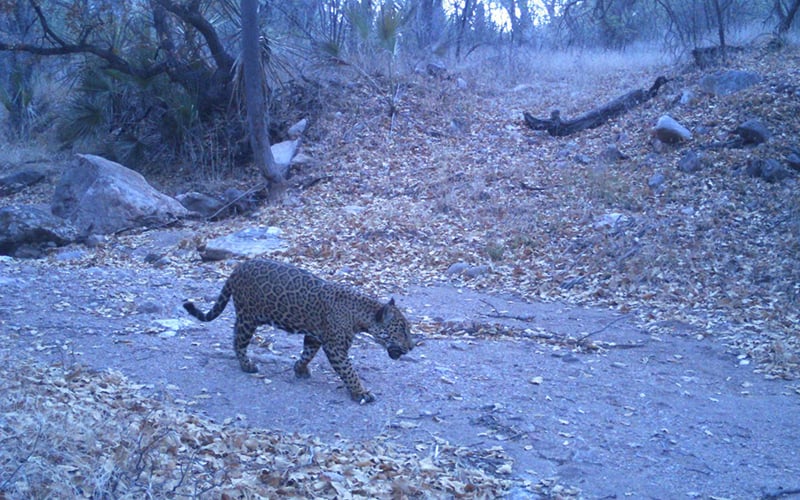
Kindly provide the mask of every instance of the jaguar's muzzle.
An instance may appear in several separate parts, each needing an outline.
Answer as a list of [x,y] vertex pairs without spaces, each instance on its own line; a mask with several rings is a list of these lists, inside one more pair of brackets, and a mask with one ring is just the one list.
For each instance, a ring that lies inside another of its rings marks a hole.
[[401,357],[406,351],[396,344],[390,344],[387,349],[387,351],[391,359],[395,360]]

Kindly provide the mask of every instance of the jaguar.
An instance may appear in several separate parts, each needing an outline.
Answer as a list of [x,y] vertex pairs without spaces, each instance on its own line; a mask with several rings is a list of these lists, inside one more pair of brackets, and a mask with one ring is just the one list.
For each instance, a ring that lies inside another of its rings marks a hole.
[[248,357],[247,349],[257,328],[262,325],[270,325],[290,333],[304,334],[302,353],[294,365],[294,372],[297,378],[310,378],[309,364],[321,347],[331,366],[344,383],[352,399],[363,404],[373,402],[376,397],[364,387],[348,356],[348,352],[357,333],[365,332],[386,349],[390,358],[397,359],[414,348],[408,321],[392,299],[384,303],[350,287],[322,279],[307,271],[286,263],[263,259],[255,259],[238,264],[226,281],[212,308],[205,314],[190,300],[182,304],[188,313],[203,322],[212,321],[221,314],[232,296],[235,310],[234,350],[242,371],[250,373],[257,372],[257,365]]

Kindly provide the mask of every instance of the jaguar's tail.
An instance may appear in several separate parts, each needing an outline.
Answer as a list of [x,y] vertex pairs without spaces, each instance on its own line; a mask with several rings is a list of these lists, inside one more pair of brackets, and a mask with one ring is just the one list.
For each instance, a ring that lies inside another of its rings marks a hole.
[[204,322],[208,322],[217,318],[223,311],[227,305],[231,296],[231,291],[227,281],[215,303],[209,312],[205,313],[201,311],[190,301],[184,302],[183,306],[189,314]]

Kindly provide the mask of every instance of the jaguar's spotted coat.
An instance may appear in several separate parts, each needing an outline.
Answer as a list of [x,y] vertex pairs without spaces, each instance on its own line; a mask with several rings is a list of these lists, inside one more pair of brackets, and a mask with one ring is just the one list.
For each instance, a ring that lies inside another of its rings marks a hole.
[[387,350],[390,357],[395,360],[413,348],[408,322],[392,300],[384,304],[346,286],[326,281],[294,266],[270,260],[251,260],[238,265],[226,282],[215,304],[208,313],[203,313],[189,300],[182,305],[189,313],[202,321],[210,321],[220,316],[232,295],[236,311],[234,349],[242,370],[246,372],[256,372],[257,368],[247,355],[247,348],[256,329],[260,325],[269,324],[288,332],[304,334],[304,346],[301,356],[294,366],[296,376],[302,378],[310,377],[308,365],[321,346],[331,365],[347,387],[353,400],[364,402],[374,401],[374,397],[362,384],[348,357],[348,351],[357,332],[367,332]]

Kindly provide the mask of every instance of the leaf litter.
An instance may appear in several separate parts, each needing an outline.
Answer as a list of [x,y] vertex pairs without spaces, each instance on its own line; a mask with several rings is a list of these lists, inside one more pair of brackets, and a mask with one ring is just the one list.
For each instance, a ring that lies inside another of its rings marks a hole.
[[[324,113],[316,123],[321,135],[305,149],[316,160],[296,173],[298,180],[330,173],[333,179],[292,191],[284,205],[265,207],[251,217],[212,223],[184,223],[193,234],[163,256],[177,275],[217,283],[230,273],[231,262],[198,267],[195,243],[256,224],[280,226],[292,247],[274,256],[377,294],[398,293],[412,284],[452,283],[489,292],[514,293],[529,299],[599,305],[634,315],[652,335],[670,335],[678,327],[700,337],[717,338],[739,354],[740,362],[769,377],[795,379],[800,375],[800,195],[795,178],[771,185],[743,174],[752,156],[782,158],[800,132],[796,85],[800,56],[792,47],[775,54],[756,48],[732,61],[737,69],[750,69],[766,76],[761,83],[726,99],[700,94],[691,106],[676,109],[676,99],[685,88],[695,90],[701,71],[656,67],[640,72],[608,71],[578,91],[544,83],[528,93],[507,91],[477,78],[469,96],[452,81],[410,81],[395,120],[386,117],[383,101],[364,91],[330,98],[331,106],[349,110],[342,127],[340,113]],[[383,443],[329,443],[310,436],[289,436],[205,421],[163,401],[136,396],[137,387],[115,373],[64,373],[62,369],[31,364],[24,372],[4,370],[2,489],[23,493],[71,492],[79,497],[111,491],[136,496],[151,490],[193,496],[212,490],[230,498],[275,494],[291,496],[493,496],[511,487],[504,475],[511,463],[475,468],[489,453],[442,444],[436,452],[424,456]],[[600,128],[572,138],[554,139],[525,129],[522,110],[565,108],[564,95],[582,96],[571,112],[577,113],[647,81],[667,70],[673,81],[658,98]],[[739,122],[754,115],[769,125],[777,139],[753,149],[709,148],[700,174],[681,174],[675,167],[685,150],[726,138]],[[143,266],[132,251],[148,238],[135,230],[72,259],[47,258],[47,266]],[[417,326],[431,335],[522,336],[552,341],[547,332],[490,325],[445,325],[432,319]],[[695,144],[657,149],[648,130],[665,111],[699,132]],[[445,276],[445,270],[456,262],[488,266],[488,272],[475,277]],[[551,480],[528,486],[544,494],[568,496],[578,493]],[[127,311],[99,302],[94,313],[113,319]],[[665,176],[665,189],[657,193],[648,188],[648,179],[658,172]],[[627,158],[609,163],[601,155],[613,143]],[[42,185],[12,200],[48,197]],[[619,214],[612,224],[597,224],[606,214]],[[570,349],[583,349],[578,337],[563,344]],[[133,298],[118,290],[115,300],[129,303]],[[132,444],[123,451],[114,442]],[[453,129],[454,118],[464,125]]]
[[432,449],[410,450],[395,445],[386,439],[359,442],[241,427],[234,418],[218,424],[188,412],[183,406],[142,394],[141,387],[115,371],[94,372],[30,363],[25,371],[4,368],[0,372],[0,383],[4,396],[0,408],[3,436],[0,454],[0,489],[12,498],[79,497],[93,498],[198,497],[208,493],[221,498],[359,498],[498,497],[516,482],[508,478],[514,462],[498,447],[483,450],[451,445],[440,439]]

